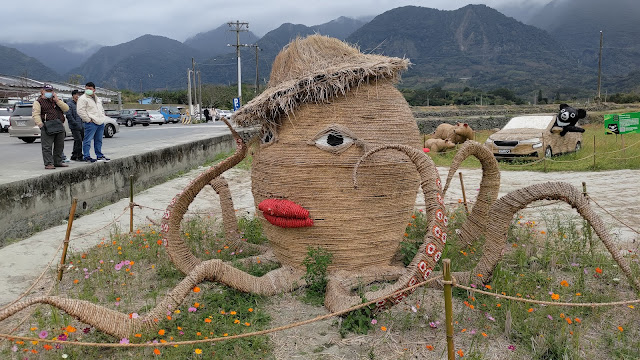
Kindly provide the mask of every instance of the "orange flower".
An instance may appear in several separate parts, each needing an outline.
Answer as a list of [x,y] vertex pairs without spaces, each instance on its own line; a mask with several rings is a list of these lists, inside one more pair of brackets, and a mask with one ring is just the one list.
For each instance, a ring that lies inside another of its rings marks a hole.
[[140,338],[142,335],[139,333],[138,333],[134,335],[135,337]]
[[570,317],[566,317],[565,319],[568,324],[571,325],[572,323],[572,321]]
[[459,349],[457,352],[458,356],[460,357],[464,357],[464,353],[462,349]]
[[244,324],[245,326],[249,326],[252,325],[248,322],[245,322]]
[[493,288],[489,285],[485,285],[485,289],[486,288],[490,290]]
[[566,287],[570,286],[569,285],[569,284],[566,280],[562,280],[564,281],[561,281],[560,285]]
[[166,316],[167,320],[172,320],[172,317],[168,315]]
[[161,336],[165,335],[165,331],[164,329],[160,329],[158,332],[159,335]]
[[230,314],[232,315],[236,315],[237,314],[236,311],[231,311]]
[[380,328],[382,331],[386,331],[388,329],[384,326],[380,326],[382,327]]
[[80,281],[77,279],[76,279],[72,281],[74,282],[72,283],[76,284]]
[[209,318],[205,318],[205,323],[211,323],[212,320]]
[[156,355],[160,355],[161,353],[159,349],[157,348],[156,347],[153,351],[154,354]]
[[196,334],[197,336],[201,336],[202,335],[201,332],[197,332]]
[[533,308],[529,308],[528,311],[530,313],[534,311],[534,309]]
[[581,296],[581,293],[576,293],[576,296]]
[[201,305],[197,302],[195,304],[194,302],[194,307],[197,308]]
[[551,298],[554,300],[559,300],[559,296],[560,298],[559,294],[552,293]]
[[253,308],[249,308],[248,310],[249,312],[253,312]]
[[65,330],[70,333],[76,332],[76,328],[70,325],[66,327]]
[[619,326],[616,328],[621,332],[625,331],[624,330],[623,327]]
[[547,233],[544,231],[540,231],[540,233],[544,235],[545,234]]
[[501,307],[501,304],[499,303],[495,305],[497,306],[495,307]]
[[223,335],[224,337],[228,336],[228,333],[224,333]]
[[426,345],[426,349],[430,351],[433,351],[434,349],[435,348],[431,345]]
[[162,340],[161,338],[160,343],[166,343],[167,341],[163,339]]
[[193,288],[193,292],[198,293],[202,290],[197,286]]
[[596,273],[601,274],[602,274],[603,270],[600,268],[598,267],[595,269]]
[[467,331],[467,330],[468,329],[464,328],[460,331],[463,333]]
[[485,333],[483,332],[482,332],[482,336],[485,337],[489,336]]
[[234,322],[236,324],[240,323],[240,320],[239,319],[235,319]]
[[202,350],[198,348],[194,350],[195,354],[199,354],[198,355],[202,354]]
[[162,245],[163,241],[161,240],[157,240],[157,244],[160,245]]
[[43,346],[45,350],[51,350],[53,347],[51,345],[47,344],[46,344]]
[[470,305],[469,307],[470,309],[474,309],[474,305]]
[[574,318],[574,321],[577,323],[581,323],[581,319],[578,318]]
[[479,277],[483,277],[483,274],[478,273],[477,276]]

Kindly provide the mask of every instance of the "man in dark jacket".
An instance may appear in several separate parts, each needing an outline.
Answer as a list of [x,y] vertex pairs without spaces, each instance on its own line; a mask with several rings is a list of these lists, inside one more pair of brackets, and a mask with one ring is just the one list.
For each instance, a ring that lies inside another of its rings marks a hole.
[[77,103],[78,99],[83,92],[76,90],[72,90],[72,98],[67,100],[66,102],[70,109],[65,114],[68,121],[69,128],[71,131],[74,139],[73,152],[72,150],[71,160],[78,161],[83,161],[84,157],[82,152],[82,148],[84,136],[84,127],[82,119],[79,116],[77,112]]

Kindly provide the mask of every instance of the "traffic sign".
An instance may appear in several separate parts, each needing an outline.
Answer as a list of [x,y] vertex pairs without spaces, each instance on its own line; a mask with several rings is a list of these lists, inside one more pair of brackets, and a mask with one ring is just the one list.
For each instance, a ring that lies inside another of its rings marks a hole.
[[234,98],[233,101],[233,107],[234,111],[236,111],[241,107],[240,98]]

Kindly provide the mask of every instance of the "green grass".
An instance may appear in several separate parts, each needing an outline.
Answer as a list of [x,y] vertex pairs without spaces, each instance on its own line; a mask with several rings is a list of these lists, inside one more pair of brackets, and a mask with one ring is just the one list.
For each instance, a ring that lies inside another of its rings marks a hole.
[[[640,346],[637,339],[640,334],[638,309],[625,306],[594,308],[540,306],[475,294],[454,288],[454,324],[456,348],[464,351],[465,358],[479,359],[492,358],[497,343],[504,344],[501,358],[552,359],[572,359],[595,358],[628,359],[640,358]],[[597,238],[592,250],[581,221],[558,213],[546,213],[543,219],[532,220],[516,217],[510,227],[504,255],[485,290],[526,299],[552,300],[551,294],[557,294],[559,302],[607,302],[637,298],[626,279]],[[153,226],[141,228],[132,235],[114,232],[111,237],[87,252],[70,254],[69,263],[74,266],[65,272],[64,280],[55,288],[54,294],[93,302],[121,312],[143,314],[156,305],[184,276],[169,260],[164,249],[158,242],[162,237]],[[271,327],[271,315],[266,309],[272,298],[242,293],[222,285],[207,282],[200,285],[202,291],[190,294],[179,309],[158,320],[158,328],[129,337],[131,343],[192,340],[233,335]],[[367,336],[367,342],[376,345],[362,348],[361,357],[389,358],[376,352],[388,345],[380,326],[385,326],[395,338],[418,337],[422,348],[435,338],[444,340],[444,314],[441,307],[431,306],[418,291],[403,304],[381,313],[374,313],[369,308],[349,314],[333,324],[335,333],[345,337]],[[239,260],[249,254],[229,248],[211,217],[195,217],[182,224],[184,241],[202,258],[220,258],[255,276],[260,276],[277,267],[273,264],[240,265]],[[267,335],[223,342],[158,348],[159,357],[170,359],[212,358],[217,359],[273,359],[273,343]],[[66,345],[48,350],[41,344],[3,342],[0,346],[0,358],[59,359],[64,353],[70,359],[154,358],[154,348],[104,349],[79,347]],[[116,342],[121,340],[104,334],[75,320],[50,306],[39,305],[17,333],[35,336],[46,330],[48,339],[65,333],[69,341]],[[482,253],[483,239],[469,247],[461,247],[454,229],[459,228],[465,219],[463,207],[459,206],[449,211],[450,222],[449,235],[444,257],[452,259],[453,271],[467,271],[474,268]],[[426,221],[423,212],[417,211],[406,230],[405,241],[398,254],[405,259],[412,258],[425,233]],[[240,227],[249,243],[265,243],[258,220],[240,219]],[[640,275],[637,248],[624,255],[636,277]],[[319,346],[307,348],[301,343],[299,351],[309,354],[324,352]],[[544,223],[544,231],[539,230],[540,222]],[[379,282],[369,286],[385,286]],[[410,304],[413,310],[404,310]]]
[[[588,124],[583,127],[587,130],[583,134],[582,149],[578,152],[553,157],[548,161],[532,164],[533,160],[525,160],[510,162],[500,161],[499,165],[501,170],[552,171],[588,171],[634,169],[640,169],[640,134],[623,134],[625,148],[623,152],[621,136],[606,135],[602,124]],[[457,150],[451,150],[444,153],[430,154],[437,166],[450,166]],[[480,168],[480,162],[473,157],[464,161],[461,166],[468,168]],[[484,143],[491,133],[490,131],[477,131],[475,140],[480,143]],[[594,136],[595,138],[596,162],[594,166],[592,157],[584,159],[594,153]]]

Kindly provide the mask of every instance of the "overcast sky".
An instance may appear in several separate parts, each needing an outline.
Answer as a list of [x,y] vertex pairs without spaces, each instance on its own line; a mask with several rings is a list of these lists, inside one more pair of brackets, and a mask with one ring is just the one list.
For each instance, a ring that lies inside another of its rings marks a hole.
[[493,8],[518,7],[527,8],[534,4],[546,4],[552,0],[337,0],[288,1],[284,0],[127,0],[37,0],[29,2],[11,1],[2,1],[2,18],[0,24],[5,42],[48,42],[58,40],[82,40],[101,45],[114,45],[132,40],[144,34],[159,35],[182,41],[195,34],[213,29],[228,21],[239,20],[249,22],[249,29],[260,36],[286,22],[311,26],[327,22],[341,16],[355,17],[375,15],[400,6],[413,5],[448,10],[457,9],[469,3],[484,3]]

